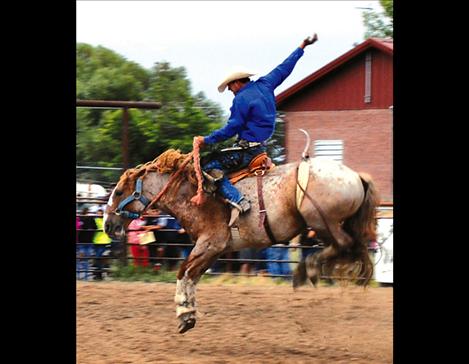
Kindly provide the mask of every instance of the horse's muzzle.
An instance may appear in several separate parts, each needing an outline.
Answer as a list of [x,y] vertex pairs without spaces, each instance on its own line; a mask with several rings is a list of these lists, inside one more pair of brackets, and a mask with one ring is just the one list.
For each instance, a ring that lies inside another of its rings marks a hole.
[[109,237],[114,238],[121,240],[125,237],[125,229],[121,219],[118,217],[114,215],[107,215],[104,220],[104,225],[103,229],[104,231]]

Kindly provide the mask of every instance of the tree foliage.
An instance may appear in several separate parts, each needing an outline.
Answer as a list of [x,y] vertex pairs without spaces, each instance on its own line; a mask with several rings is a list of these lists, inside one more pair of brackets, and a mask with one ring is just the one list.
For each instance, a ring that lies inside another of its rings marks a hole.
[[368,10],[363,13],[363,21],[366,28],[365,38],[376,37],[380,38],[393,37],[393,0],[379,0],[380,4],[384,11],[379,13],[372,10]]
[[[221,126],[224,116],[220,106],[206,98],[202,92],[192,95],[190,82],[183,67],[174,68],[167,62],[157,62],[149,71],[136,63],[127,60],[113,51],[100,46],[96,47],[80,42],[77,46],[77,80],[76,90],[78,99],[124,100],[143,101],[156,101],[162,103],[162,108],[155,110],[129,109],[129,153],[130,165],[134,166],[151,160],[169,148],[176,148],[186,152],[191,151],[193,135],[206,135]],[[78,108],[76,113],[77,129],[76,150],[77,164],[84,165],[115,167],[122,167],[122,109],[100,109]],[[100,178],[115,179],[115,173],[109,173]],[[93,178],[93,171],[84,173],[88,178]]]

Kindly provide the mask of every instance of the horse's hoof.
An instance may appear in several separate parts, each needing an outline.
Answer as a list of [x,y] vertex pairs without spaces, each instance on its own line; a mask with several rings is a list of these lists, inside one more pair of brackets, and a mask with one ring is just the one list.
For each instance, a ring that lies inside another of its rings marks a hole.
[[293,289],[295,292],[298,288],[299,287],[303,285],[305,283],[295,274],[293,275],[292,284]]
[[179,324],[178,328],[178,332],[181,334],[182,334],[191,329],[195,326],[196,321],[194,318],[190,318],[188,319],[183,321]]
[[317,288],[318,283],[319,279],[320,278],[316,275],[311,277],[310,276],[310,280],[314,287]]
[[180,323],[178,327],[178,331],[181,335],[182,334],[191,329],[195,326],[196,320],[195,315],[193,312],[189,312],[181,315],[179,318]]

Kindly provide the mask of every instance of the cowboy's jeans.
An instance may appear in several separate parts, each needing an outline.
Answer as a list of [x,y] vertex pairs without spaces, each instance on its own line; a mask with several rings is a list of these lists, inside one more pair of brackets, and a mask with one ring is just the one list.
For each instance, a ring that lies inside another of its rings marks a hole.
[[267,149],[263,146],[259,146],[257,147],[239,150],[220,152],[216,154],[215,158],[210,161],[201,168],[205,171],[208,171],[212,169],[218,169],[224,172],[223,178],[217,182],[220,194],[231,202],[239,203],[243,197],[241,193],[231,183],[225,174],[247,167],[253,158]]

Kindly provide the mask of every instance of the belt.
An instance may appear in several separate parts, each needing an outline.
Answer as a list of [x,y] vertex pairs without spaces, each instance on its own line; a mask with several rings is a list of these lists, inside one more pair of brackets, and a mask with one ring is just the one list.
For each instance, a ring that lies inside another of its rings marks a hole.
[[249,148],[254,147],[261,145],[263,144],[259,142],[247,142],[247,144]]
[[234,147],[230,147],[222,149],[221,152],[227,151],[240,150],[256,147],[258,146],[265,145],[265,143],[261,142],[250,142],[240,139],[242,140],[238,140],[233,146]]

